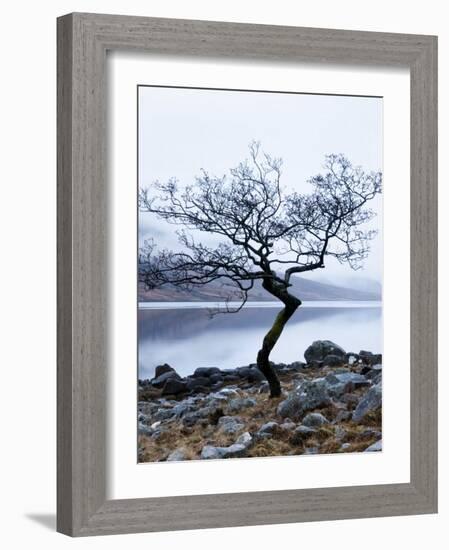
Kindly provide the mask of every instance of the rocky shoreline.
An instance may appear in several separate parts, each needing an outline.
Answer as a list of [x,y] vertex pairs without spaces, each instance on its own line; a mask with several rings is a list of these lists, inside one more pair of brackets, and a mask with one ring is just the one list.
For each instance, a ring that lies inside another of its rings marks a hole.
[[170,461],[292,455],[381,451],[382,447],[382,356],[368,351],[347,352],[331,341],[315,341],[304,352],[305,362],[284,363],[273,364],[281,382],[283,395],[276,399],[269,399],[269,386],[255,364],[221,371],[218,367],[198,368],[189,376],[181,377],[174,368],[166,364],[157,366],[152,380],[139,380],[138,393],[138,462]]

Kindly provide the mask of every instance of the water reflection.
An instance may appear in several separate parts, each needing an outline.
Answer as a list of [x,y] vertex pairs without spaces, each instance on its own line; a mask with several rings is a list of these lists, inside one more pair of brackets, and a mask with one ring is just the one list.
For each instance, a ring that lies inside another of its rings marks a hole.
[[[221,368],[232,368],[255,362],[255,358],[265,333],[270,327],[278,310],[271,307],[255,307],[241,310],[238,314],[220,314],[212,318],[206,309],[179,308],[161,309],[140,309],[138,313],[139,347],[139,378],[153,377],[155,366],[162,363],[169,363],[182,375],[190,374],[196,367],[217,366]],[[313,340],[328,339],[337,343],[349,351],[356,351],[367,349],[377,353],[382,351],[382,309],[378,307],[321,307],[300,308],[289,322],[272,354],[272,360],[286,363],[303,359],[303,352]]]

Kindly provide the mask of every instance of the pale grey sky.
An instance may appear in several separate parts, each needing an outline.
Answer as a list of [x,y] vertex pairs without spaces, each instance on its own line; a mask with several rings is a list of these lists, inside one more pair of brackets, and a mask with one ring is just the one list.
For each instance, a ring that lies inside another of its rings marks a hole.
[[[321,172],[325,154],[342,152],[356,165],[360,165],[366,170],[382,170],[382,98],[336,96],[173,88],[139,87],[139,186],[145,187],[155,180],[165,181],[175,176],[182,185],[189,184],[202,168],[215,175],[221,176],[248,156],[248,145],[253,140],[260,141],[264,151],[283,159],[282,183],[286,188],[308,193],[311,188],[307,181],[311,176]],[[328,262],[326,269],[310,274],[311,278],[331,281],[335,284],[357,284],[356,278],[382,279],[382,237],[380,233],[372,243],[372,250],[363,270],[354,273],[347,265],[342,266],[335,262]],[[139,221],[140,239],[153,237],[160,248],[173,246],[176,227],[158,219],[153,214],[140,214]],[[380,230],[382,222],[381,217],[382,197],[377,197],[370,205],[379,214],[370,225]]]

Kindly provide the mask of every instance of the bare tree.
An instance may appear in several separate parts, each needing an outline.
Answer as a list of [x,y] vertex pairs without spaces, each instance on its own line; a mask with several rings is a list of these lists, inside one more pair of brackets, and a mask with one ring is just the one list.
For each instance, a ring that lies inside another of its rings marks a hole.
[[[250,157],[229,172],[229,176],[215,177],[204,170],[194,183],[181,189],[174,178],[165,183],[155,182],[151,189],[142,189],[138,198],[141,211],[153,213],[170,223],[182,227],[177,231],[180,251],[165,250],[157,251],[153,241],[146,241],[139,253],[139,280],[150,289],[169,284],[186,289],[216,281],[224,283],[229,292],[228,300],[239,298],[239,306],[235,308],[226,307],[227,312],[238,312],[244,305],[257,279],[266,291],[282,302],[283,308],[278,314],[257,355],[257,365],[268,381],[272,398],[281,395],[280,382],[268,359],[286,324],[301,304],[301,300],[289,291],[292,275],[324,268],[326,259],[332,257],[358,270],[369,251],[369,242],[376,232],[360,228],[375,215],[365,204],[381,192],[382,174],[378,172],[365,173],[360,167],[355,167],[342,155],[325,156],[325,174],[313,176],[309,181],[313,190],[310,194],[286,193],[280,184],[282,160],[262,152],[258,143],[254,142],[249,147]],[[219,245],[209,246],[198,241],[188,230],[215,234],[221,238]]]

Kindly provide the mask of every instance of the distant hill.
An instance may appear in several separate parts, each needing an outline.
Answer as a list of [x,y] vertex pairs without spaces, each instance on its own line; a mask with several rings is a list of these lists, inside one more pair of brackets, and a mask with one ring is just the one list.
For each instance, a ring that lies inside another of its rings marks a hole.
[[[354,289],[313,281],[296,276],[291,279],[292,286],[289,291],[303,301],[376,301],[381,300],[381,292],[377,292]],[[190,301],[194,302],[207,301],[222,301],[229,297],[230,288],[217,282],[213,282],[201,287],[194,287],[190,291],[182,290],[171,285],[164,286],[158,289],[147,291],[143,285],[139,285],[139,301],[155,302]],[[249,301],[277,301],[272,297],[261,287],[261,281],[257,281],[249,296]],[[238,300],[238,294],[233,297]]]

